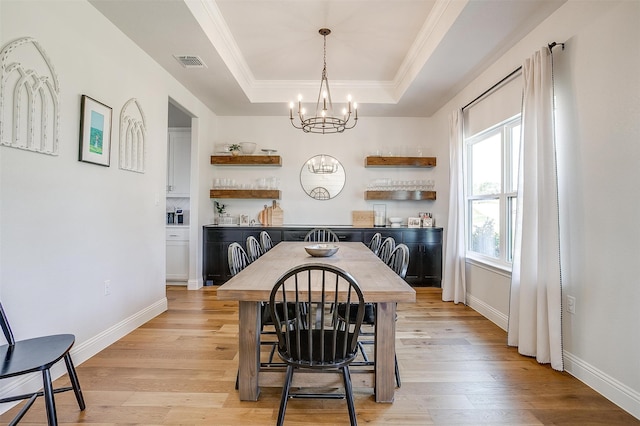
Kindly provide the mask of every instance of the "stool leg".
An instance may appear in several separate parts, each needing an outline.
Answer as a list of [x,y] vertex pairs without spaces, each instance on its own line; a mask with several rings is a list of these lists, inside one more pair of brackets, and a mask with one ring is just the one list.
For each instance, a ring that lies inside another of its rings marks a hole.
[[57,426],[57,420],[55,404],[54,397],[54,393],[51,378],[51,374],[49,369],[42,370],[43,378],[43,393],[45,401],[48,423],[49,426]]
[[68,352],[64,357],[64,359],[72,386],[80,409],[82,412],[86,407],[80,386],[74,366],[71,357]]

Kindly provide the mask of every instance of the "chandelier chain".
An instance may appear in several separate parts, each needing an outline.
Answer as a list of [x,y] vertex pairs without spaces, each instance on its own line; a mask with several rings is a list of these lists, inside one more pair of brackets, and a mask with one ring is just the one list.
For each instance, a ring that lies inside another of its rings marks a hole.
[[324,41],[323,58],[323,71],[322,75],[323,79],[327,79],[327,75],[326,56],[326,34],[324,34],[323,37]]

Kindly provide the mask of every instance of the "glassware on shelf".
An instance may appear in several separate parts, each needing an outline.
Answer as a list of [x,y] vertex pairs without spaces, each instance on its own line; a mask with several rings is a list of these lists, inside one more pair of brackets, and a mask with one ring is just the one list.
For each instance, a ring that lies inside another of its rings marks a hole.
[[217,178],[213,179],[213,188],[216,189],[266,189],[275,190],[279,188],[280,184],[280,179],[273,177],[267,178],[259,178],[249,182],[240,182],[235,179],[225,178]]
[[377,178],[379,179],[374,179],[368,183],[367,188],[368,191],[432,191],[435,185],[435,181],[433,179],[425,180],[392,180],[388,178]]

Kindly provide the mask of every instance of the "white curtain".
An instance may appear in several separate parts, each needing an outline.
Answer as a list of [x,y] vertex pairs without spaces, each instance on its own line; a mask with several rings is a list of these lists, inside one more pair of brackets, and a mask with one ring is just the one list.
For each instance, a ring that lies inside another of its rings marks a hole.
[[536,357],[539,363],[551,363],[552,368],[563,371],[561,324],[561,284],[558,194],[554,129],[552,63],[551,51],[545,47],[523,63],[524,88],[522,118],[522,136],[520,153],[515,242],[512,274],[508,331],[508,345],[517,347],[520,354]]
[[465,228],[464,213],[465,209],[463,165],[463,116],[461,110],[456,110],[449,116],[450,132],[450,186],[449,209],[445,250],[444,269],[442,289],[442,301],[453,301],[457,303],[466,303],[465,262]]

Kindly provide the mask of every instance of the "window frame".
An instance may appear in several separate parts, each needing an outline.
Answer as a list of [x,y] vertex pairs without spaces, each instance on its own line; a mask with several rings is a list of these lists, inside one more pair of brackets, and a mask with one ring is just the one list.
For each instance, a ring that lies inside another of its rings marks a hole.
[[[464,136],[465,165],[465,241],[466,245],[465,250],[466,258],[478,263],[488,265],[502,270],[511,271],[513,259],[513,227],[515,218],[512,213],[517,201],[517,181],[518,165],[514,166],[513,161],[518,162],[520,158],[514,158],[514,144],[512,140],[514,135],[514,129],[520,126],[519,137],[517,143],[519,144],[521,136],[521,114],[519,113],[497,124],[468,137]],[[501,166],[500,181],[500,190],[496,192],[476,195],[471,194],[472,189],[473,163],[472,146],[496,135],[501,134],[500,159]],[[498,200],[499,206],[499,257],[497,258],[475,251],[471,250],[473,234],[472,221],[472,203],[479,200]],[[511,170],[515,170],[515,176],[512,176]]]

